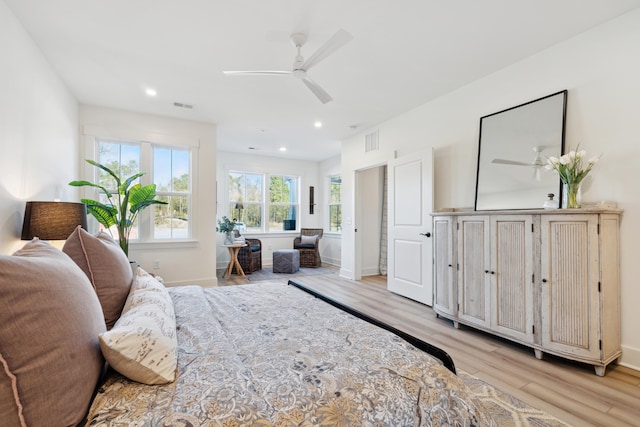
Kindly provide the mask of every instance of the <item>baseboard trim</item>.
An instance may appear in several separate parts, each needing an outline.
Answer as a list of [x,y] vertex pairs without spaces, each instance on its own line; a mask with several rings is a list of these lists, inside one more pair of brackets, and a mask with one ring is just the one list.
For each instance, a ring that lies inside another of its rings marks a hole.
[[633,348],[628,346],[622,346],[622,356],[619,364],[626,367],[636,370],[640,371],[640,349]]
[[341,268],[339,271],[339,277],[351,280],[353,280],[353,271],[348,269]]
[[362,276],[375,276],[380,274],[380,270],[378,266],[374,266],[376,267],[367,267],[365,268],[363,267],[361,272]]
[[185,281],[175,281],[171,282],[169,281],[165,281],[164,284],[167,287],[174,287],[192,285],[198,285],[202,287],[218,287],[218,281],[217,276],[213,278],[203,279],[197,279]]

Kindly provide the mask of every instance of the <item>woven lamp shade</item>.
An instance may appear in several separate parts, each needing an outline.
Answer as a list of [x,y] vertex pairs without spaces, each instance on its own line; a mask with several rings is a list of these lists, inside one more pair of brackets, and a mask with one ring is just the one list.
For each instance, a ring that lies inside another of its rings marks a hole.
[[43,240],[66,240],[79,224],[86,230],[87,228],[87,217],[85,204],[73,202],[27,202],[26,205],[21,240],[30,240],[37,237]]

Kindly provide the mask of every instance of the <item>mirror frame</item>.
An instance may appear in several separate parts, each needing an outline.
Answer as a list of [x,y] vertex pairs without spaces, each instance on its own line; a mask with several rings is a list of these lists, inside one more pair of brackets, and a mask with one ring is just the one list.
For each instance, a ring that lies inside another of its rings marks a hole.
[[[500,207],[492,208],[482,207],[478,210],[478,198],[480,185],[482,160],[483,132],[483,126],[489,118],[494,118],[499,115],[507,113],[512,113],[516,110],[522,111],[533,104],[558,96],[562,96],[562,125],[560,141],[554,141],[554,148],[556,143],[559,144],[560,149],[558,153],[551,155],[563,155],[565,148],[566,116],[567,100],[568,90],[563,90],[534,100],[487,115],[480,118],[478,153],[474,207],[474,211],[511,210],[541,209],[544,201],[544,197],[548,191],[541,195],[535,202],[531,202],[532,206],[524,207],[515,207],[511,208],[505,207]],[[557,194],[558,207],[562,207],[562,184],[558,175]],[[485,147],[489,142],[485,134]],[[546,166],[546,156],[543,156],[543,161]],[[548,172],[542,168],[541,173]],[[535,130],[531,134],[535,134]]]

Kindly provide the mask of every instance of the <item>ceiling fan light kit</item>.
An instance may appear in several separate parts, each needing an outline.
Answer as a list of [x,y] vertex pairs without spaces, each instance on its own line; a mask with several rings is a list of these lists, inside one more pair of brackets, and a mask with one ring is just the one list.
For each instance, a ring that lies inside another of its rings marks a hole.
[[350,41],[353,37],[349,33],[344,30],[340,29],[312,55],[305,61],[301,53],[301,49],[307,40],[307,36],[302,33],[295,33],[290,36],[291,41],[297,49],[297,55],[295,56],[293,65],[291,71],[281,70],[234,71],[224,71],[224,75],[235,76],[262,75],[291,75],[295,78],[301,80],[324,105],[334,99],[319,85],[310,78],[307,74],[308,70],[336,51]]

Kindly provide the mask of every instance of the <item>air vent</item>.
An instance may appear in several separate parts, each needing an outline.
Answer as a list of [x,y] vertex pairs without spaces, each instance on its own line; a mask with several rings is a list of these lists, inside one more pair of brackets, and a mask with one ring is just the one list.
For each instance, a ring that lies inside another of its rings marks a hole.
[[379,150],[379,144],[378,131],[376,130],[377,131],[365,135],[365,152],[368,152],[375,151]]
[[182,103],[178,102],[174,102],[173,104],[175,107],[189,109],[193,109],[194,107],[193,105],[189,104]]

